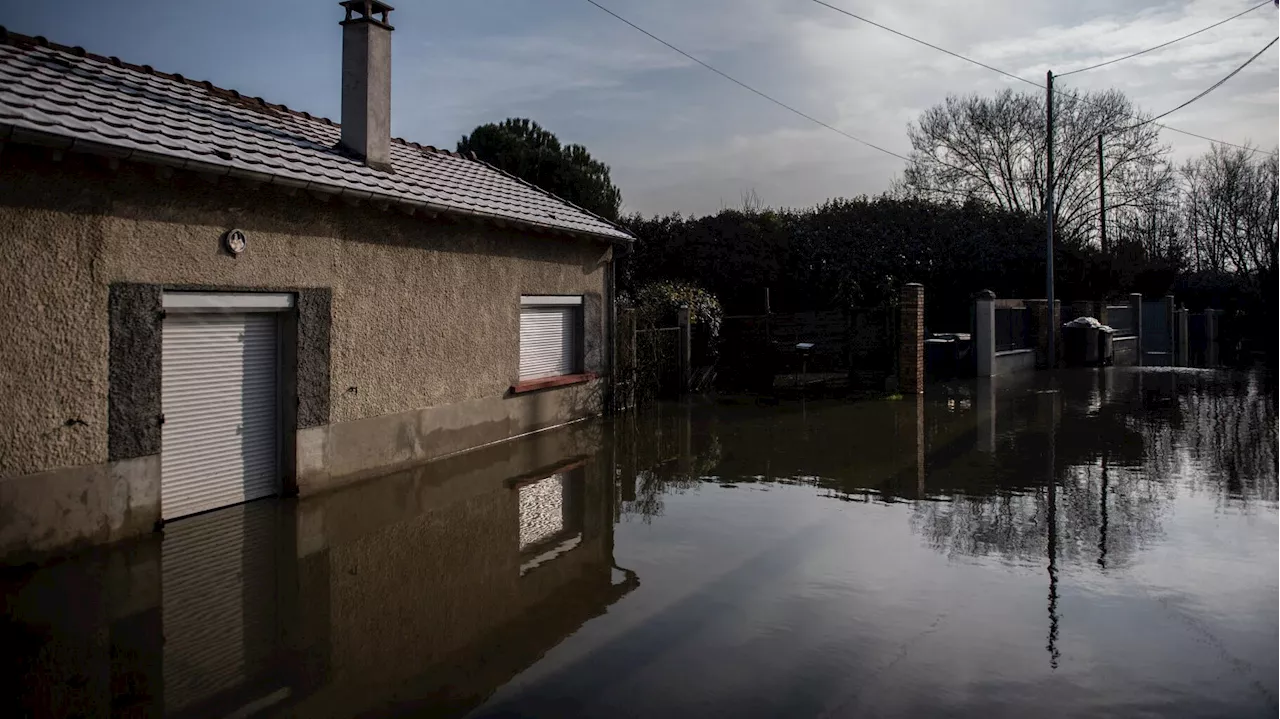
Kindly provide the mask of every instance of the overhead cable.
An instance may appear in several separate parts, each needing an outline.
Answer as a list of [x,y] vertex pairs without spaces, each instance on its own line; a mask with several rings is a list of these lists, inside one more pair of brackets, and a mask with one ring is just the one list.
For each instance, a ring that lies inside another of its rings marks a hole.
[[1085,67],[1055,75],[1055,77],[1062,77],[1095,69],[1136,57],[1171,45],[1217,27],[1256,10],[1275,0],[1264,0],[1258,4],[1234,15],[1225,19],[1161,44],[1136,52],[1109,60]]
[[789,111],[814,123],[873,149],[911,163],[911,158],[879,146],[848,133],[767,94],[744,82],[739,80],[646,30],[594,0],[585,0],[589,3],[645,35],[694,62],[747,90]]
[[[1040,89],[1045,88],[1042,84],[990,65],[889,27],[834,5],[824,0],[811,0],[817,4],[935,50]],[[1255,153],[1266,152],[1266,151],[1213,138],[1159,123],[1155,123],[1158,127],[1177,133]],[[1097,103],[1066,91],[1055,89],[1054,94],[1066,97],[1075,97],[1085,102],[1099,106]]]
[[1271,41],[1263,48],[1230,73],[1187,101],[1161,114],[1139,123],[1122,128],[1120,130],[1129,130],[1155,121],[1186,107],[1207,95],[1232,78],[1255,60],[1280,40],[1280,35]]

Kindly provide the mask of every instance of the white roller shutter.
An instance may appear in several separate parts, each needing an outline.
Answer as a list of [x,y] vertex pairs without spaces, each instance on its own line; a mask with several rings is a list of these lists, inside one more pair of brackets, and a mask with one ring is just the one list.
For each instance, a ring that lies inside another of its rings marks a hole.
[[529,380],[577,373],[578,321],[580,308],[572,306],[522,306],[521,311],[520,334],[520,380]]
[[161,513],[165,520],[275,494],[278,486],[278,339],[276,315],[266,313],[220,314],[168,314],[163,325],[162,398]]

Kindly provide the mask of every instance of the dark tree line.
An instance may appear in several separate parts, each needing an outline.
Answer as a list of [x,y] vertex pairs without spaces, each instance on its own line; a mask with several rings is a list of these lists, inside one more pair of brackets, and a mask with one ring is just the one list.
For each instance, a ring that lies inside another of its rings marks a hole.
[[[953,96],[924,112],[907,130],[914,151],[904,174],[884,196],[834,199],[807,209],[769,209],[751,192],[741,206],[704,217],[619,215],[622,194],[609,178],[609,168],[578,145],[562,146],[556,136],[526,118],[479,126],[457,147],[625,227],[639,238],[633,253],[620,262],[619,290],[632,298],[648,283],[680,280],[704,287],[718,298],[727,314],[760,314],[767,289],[774,312],[877,306],[889,300],[907,281],[925,284],[928,327],[934,331],[967,329],[971,298],[985,288],[1005,298],[1045,296],[1044,190],[1046,133],[1042,97],[1007,90],[992,97]],[[1176,169],[1155,125],[1119,91],[1063,94],[1057,102],[1055,188],[1055,296],[1065,301],[1109,299],[1135,291],[1154,298],[1173,291],[1192,310],[1213,307],[1226,310],[1241,334],[1252,334],[1253,345],[1274,353],[1277,240],[1280,234],[1276,155],[1218,147]],[[1103,135],[1102,173],[1108,187],[1106,252],[1100,247],[1097,136]]]
[[[675,279],[698,283],[717,295],[727,314],[757,314],[763,311],[767,287],[772,310],[786,312],[874,306],[892,299],[903,284],[916,281],[926,286],[927,319],[932,330],[967,329],[970,299],[980,290],[989,289],[1004,297],[1043,297],[1044,288],[1045,234],[1042,219],[1030,213],[1006,210],[976,200],[957,205],[918,198],[881,196],[834,200],[809,209],[732,209],[704,217],[685,217],[678,214],[648,218],[633,214],[621,222],[640,239],[633,252],[620,263],[619,287],[626,292],[658,280]],[[1058,296],[1066,300],[1105,297],[1109,277],[1127,293],[1128,287],[1145,284],[1153,294],[1166,292],[1175,272],[1161,263],[1133,257],[1132,265],[1106,260],[1084,243],[1062,242],[1055,253]]]

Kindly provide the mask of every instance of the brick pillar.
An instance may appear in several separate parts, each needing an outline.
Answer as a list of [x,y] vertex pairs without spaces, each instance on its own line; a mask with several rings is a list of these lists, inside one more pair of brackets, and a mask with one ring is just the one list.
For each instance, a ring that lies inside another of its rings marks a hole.
[[1143,320],[1142,315],[1143,301],[1141,293],[1131,293],[1129,296],[1129,303],[1131,310],[1133,331],[1136,337],[1136,359],[1135,363],[1138,367],[1143,365]]
[[924,389],[924,287],[917,283],[908,283],[900,290],[900,341],[898,362],[899,376],[899,391],[904,394],[922,394]]

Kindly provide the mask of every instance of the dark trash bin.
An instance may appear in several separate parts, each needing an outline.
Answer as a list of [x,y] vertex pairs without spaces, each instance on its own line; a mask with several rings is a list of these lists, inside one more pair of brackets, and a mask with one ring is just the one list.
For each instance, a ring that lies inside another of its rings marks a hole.
[[930,337],[924,341],[925,373],[931,379],[949,379],[956,376],[959,344],[954,337]]
[[1063,326],[1062,334],[1063,338],[1063,356],[1067,366],[1078,367],[1098,364],[1099,354],[1098,339],[1099,333],[1095,327],[1074,320]]

